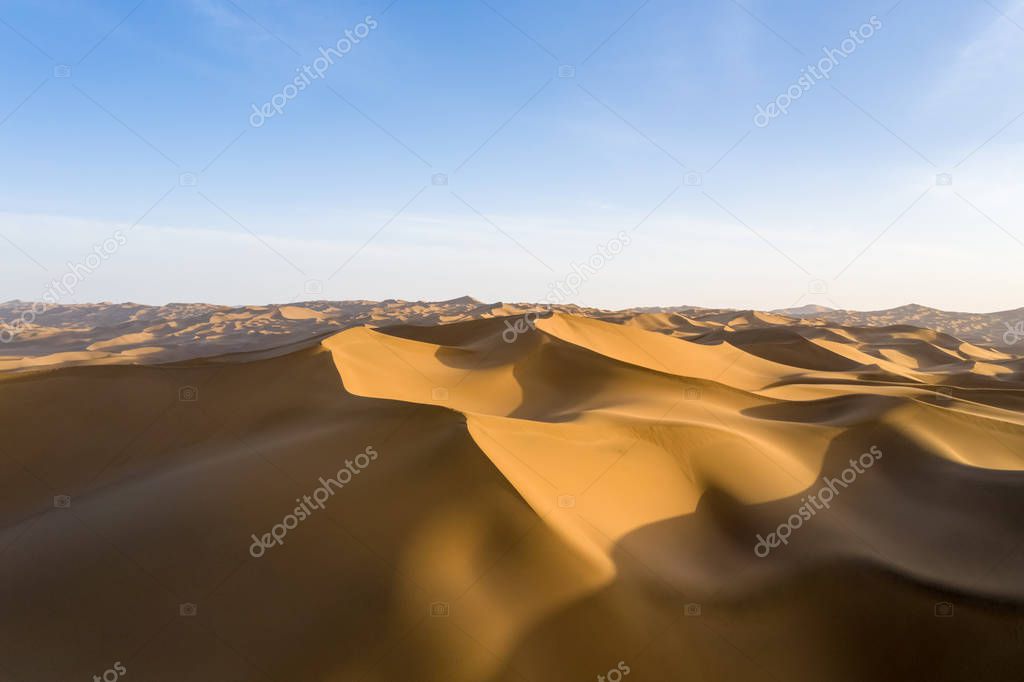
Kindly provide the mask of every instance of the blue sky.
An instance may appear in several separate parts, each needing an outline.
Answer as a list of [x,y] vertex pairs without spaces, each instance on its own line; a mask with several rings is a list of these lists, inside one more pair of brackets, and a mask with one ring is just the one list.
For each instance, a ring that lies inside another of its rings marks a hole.
[[[1020,190],[1024,167],[1024,1],[984,0],[835,3],[753,0],[615,2],[474,0],[369,2],[280,2],[265,0],[142,0],[76,3],[16,0],[0,3],[0,154],[0,299],[35,299],[118,229],[126,243],[77,280],[62,301],[266,303],[315,298],[440,299],[469,294],[485,300],[540,301],[622,231],[632,236],[627,247],[577,279],[565,301],[605,307],[688,304],[768,309],[807,303],[872,310],[913,301],[944,308],[984,311],[1018,307],[1024,235]],[[370,16],[376,26],[258,128],[249,116]],[[878,27],[835,63],[829,77],[808,79],[786,113],[758,126],[754,114],[777,98],[873,17]]]

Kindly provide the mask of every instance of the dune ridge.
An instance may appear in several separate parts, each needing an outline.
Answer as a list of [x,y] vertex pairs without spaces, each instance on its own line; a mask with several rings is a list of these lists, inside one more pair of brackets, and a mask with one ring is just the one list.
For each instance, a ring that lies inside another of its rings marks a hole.
[[[556,312],[616,322],[682,338],[697,338],[717,331],[719,336],[765,328],[797,330],[804,336],[827,339],[839,334],[846,341],[884,326],[895,327],[884,332],[891,343],[899,345],[901,338],[940,333],[951,343],[968,344],[980,358],[1005,359],[1005,351],[1012,352],[1018,328],[1024,334],[1024,309],[987,314],[953,313],[913,305],[869,313],[837,311],[817,306],[770,312],[726,310],[694,307],[636,308],[614,311],[570,305],[522,303],[487,303],[466,296],[439,302],[389,300],[323,301],[238,307],[183,303],[151,306],[129,303],[76,304],[45,306],[17,300],[0,304],[0,372],[45,365],[162,363],[255,350],[264,350],[358,326],[439,325],[474,319],[512,318],[518,315],[543,316]],[[883,353],[897,362],[916,362],[892,347]],[[932,354],[941,350],[922,349]]]
[[[488,304],[465,298],[436,304],[393,302],[312,303],[240,309],[184,305],[166,317],[135,306],[86,310],[81,320],[63,309],[11,344],[0,364],[0,401],[8,443],[1,552],[6,615],[0,619],[0,680],[64,680],[118,659],[146,680],[589,680],[625,661],[635,680],[1015,679],[1024,642],[1024,527],[1024,358],[1007,348],[909,324],[852,325],[753,311],[662,310],[608,311]],[[343,462],[368,445],[381,456],[259,559],[249,545]],[[762,557],[757,544],[793,520],[800,525]],[[833,492],[827,509],[808,502],[827,487]],[[197,605],[195,616],[179,616],[184,602]],[[955,616],[936,615],[947,602]]]

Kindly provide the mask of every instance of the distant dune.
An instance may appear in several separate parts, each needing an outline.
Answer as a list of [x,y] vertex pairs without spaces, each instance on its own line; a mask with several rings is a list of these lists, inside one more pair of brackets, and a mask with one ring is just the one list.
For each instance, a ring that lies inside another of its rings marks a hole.
[[312,339],[355,326],[434,325],[469,320],[557,312],[639,326],[687,337],[715,330],[725,334],[744,329],[771,326],[800,328],[802,335],[812,333],[803,327],[860,327],[911,326],[938,331],[972,343],[1010,351],[1018,340],[1024,343],[1024,308],[997,313],[952,313],[916,305],[871,312],[840,311],[814,305],[768,312],[691,307],[639,308],[613,311],[567,305],[485,303],[466,296],[441,302],[373,301],[313,301],[281,305],[231,307],[202,304],[171,303],[165,306],[102,303],[49,306],[39,315],[32,314],[32,303],[13,301],[0,304],[0,371],[43,365],[65,365],[79,363],[165,362],[227,353],[274,349],[290,342]]
[[856,311],[836,310],[820,306],[804,306],[800,308],[777,311],[795,317],[816,319],[845,326],[876,326],[909,325],[928,328],[976,343],[999,346],[1011,345],[1024,340],[1024,308],[991,313],[969,313],[944,311],[915,304],[910,304],[892,309],[866,312]]
[[[980,315],[949,313],[913,305],[870,314],[810,308],[771,312],[684,307],[617,311],[485,302],[466,297],[443,302],[320,301],[263,306],[97,304],[53,307],[0,346],[0,401],[4,440],[0,682],[83,680],[121,660],[136,680],[427,681],[593,680],[615,668],[634,681],[1018,680],[1024,639],[1024,347],[1003,341],[1024,311]],[[321,509],[302,501],[346,469]],[[29,304],[0,304],[0,320],[13,326]]]

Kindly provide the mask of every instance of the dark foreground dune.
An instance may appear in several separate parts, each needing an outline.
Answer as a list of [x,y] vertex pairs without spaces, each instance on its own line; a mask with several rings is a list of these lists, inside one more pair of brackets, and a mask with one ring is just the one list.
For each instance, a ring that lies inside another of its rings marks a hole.
[[229,312],[190,308],[180,320],[121,310],[34,328],[5,350],[0,385],[4,446],[0,460],[0,682],[88,680],[120,664],[131,681],[557,681],[576,680],[723,681],[1018,680],[1024,652],[1024,363],[1010,348],[986,347],[911,324],[850,327],[765,313],[548,311],[528,318],[466,299],[417,309],[353,303],[346,317],[316,305]]

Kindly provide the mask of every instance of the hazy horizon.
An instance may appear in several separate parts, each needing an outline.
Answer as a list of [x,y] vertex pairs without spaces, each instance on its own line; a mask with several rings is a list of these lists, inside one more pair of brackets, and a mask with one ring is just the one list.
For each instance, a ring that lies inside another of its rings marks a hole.
[[[836,311],[865,313],[878,312],[916,306],[937,310],[942,312],[985,315],[1019,311],[1024,307],[989,310],[956,310],[924,305],[913,301],[885,308],[870,309],[840,308],[812,303],[805,303],[794,306],[760,308],[749,306],[715,306],[690,303],[641,304],[623,307],[588,306],[571,302],[565,303],[550,303],[543,301],[517,300],[508,299],[488,300],[467,294],[446,299],[432,299],[401,297],[381,299],[352,298],[348,299],[328,298],[303,298],[285,301],[265,302],[221,302],[197,300],[169,300],[161,302],[150,302],[135,300],[102,300],[67,302],[63,301],[52,305],[83,305],[87,306],[110,305],[135,305],[156,308],[175,305],[207,305],[234,308],[259,307],[277,305],[298,305],[321,302],[332,303],[342,303],[362,301],[373,302],[399,301],[409,303],[442,303],[466,298],[470,298],[483,305],[505,304],[518,305],[578,305],[584,308],[604,309],[610,312],[649,309],[689,308],[711,310],[719,309],[730,310],[755,310],[765,312],[784,311],[815,307]],[[0,305],[42,303],[46,301],[14,298],[0,301]]]

